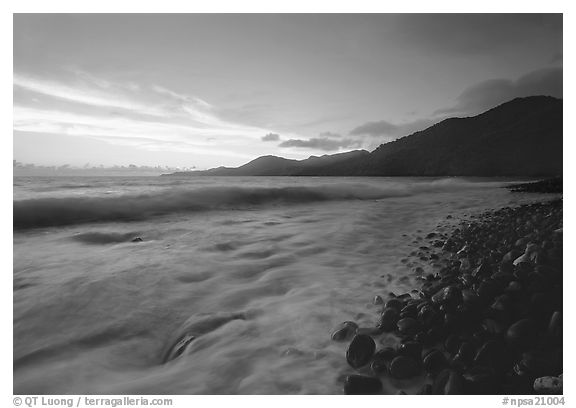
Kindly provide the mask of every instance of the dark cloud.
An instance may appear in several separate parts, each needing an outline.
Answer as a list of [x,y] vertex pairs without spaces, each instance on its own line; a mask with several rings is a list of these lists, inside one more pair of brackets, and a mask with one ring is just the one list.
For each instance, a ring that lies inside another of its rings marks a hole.
[[511,45],[526,47],[533,46],[537,43],[543,43],[558,50],[562,50],[562,14],[489,14],[476,13],[472,14],[400,14],[397,19],[397,38],[426,53],[440,53],[453,55],[484,54],[506,50]]
[[432,125],[436,121],[431,119],[419,119],[414,121],[400,124],[395,124],[385,120],[375,121],[365,123],[351,130],[349,135],[357,136],[384,137],[391,139],[396,137],[405,136],[426,128]]
[[278,145],[281,147],[287,147],[308,148],[326,151],[335,151],[341,148],[350,148],[354,147],[356,148],[360,147],[360,141],[346,138],[344,139],[336,139],[317,137],[319,138],[312,138],[307,140],[295,139],[291,139],[283,142]]
[[280,140],[280,136],[278,134],[274,133],[268,133],[268,134],[262,137],[262,141],[276,141]]
[[436,114],[466,114],[475,115],[503,103],[518,97],[523,97],[537,95],[541,95],[552,96],[562,98],[563,71],[562,68],[547,68],[531,72],[521,77],[516,81],[508,79],[491,79],[472,86],[468,88],[457,98],[457,102],[454,107],[438,110]]

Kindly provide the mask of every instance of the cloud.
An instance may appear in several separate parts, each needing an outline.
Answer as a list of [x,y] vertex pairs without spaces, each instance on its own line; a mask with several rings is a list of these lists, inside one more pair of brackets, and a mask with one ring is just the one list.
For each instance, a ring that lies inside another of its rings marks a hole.
[[455,106],[436,111],[437,114],[464,114],[475,115],[515,98],[537,95],[544,95],[562,98],[563,71],[562,68],[546,68],[528,73],[516,80],[504,79],[492,79],[481,82],[468,88],[457,98]]
[[341,134],[328,131],[324,131],[326,132],[322,132],[318,135],[322,138],[341,138],[342,136]]
[[269,133],[264,136],[263,136],[261,140],[264,141],[278,141],[280,140],[280,136],[278,134],[274,133]]
[[351,130],[349,134],[353,136],[386,137],[390,139],[411,134],[417,131],[422,130],[432,125],[437,121],[430,119],[419,119],[414,121],[397,124],[384,120],[368,122],[361,125]]
[[60,81],[14,74],[14,114],[13,129],[17,131],[54,134],[61,134],[102,140],[112,144],[133,146],[145,150],[184,151],[216,155],[238,155],[238,148],[247,146],[253,141],[259,141],[262,134],[271,134],[270,129],[245,125],[222,119],[213,105],[195,96],[182,94],[157,85],[145,86],[131,82],[120,83],[98,78],[84,72],[72,72],[72,77]]
[[357,140],[347,138],[338,140],[328,138],[317,137],[319,138],[312,138],[307,140],[297,139],[293,139],[287,140],[279,144],[280,147],[286,147],[307,148],[325,151],[334,151],[346,148],[360,148],[361,142]]
[[506,52],[512,46],[516,48],[531,48],[536,44],[543,43],[549,48],[562,49],[562,14],[532,14],[526,13],[492,14],[474,13],[467,14],[439,13],[434,15],[426,14],[399,14],[391,24],[396,24],[396,38],[412,48],[424,53],[452,55],[491,54],[495,52]]

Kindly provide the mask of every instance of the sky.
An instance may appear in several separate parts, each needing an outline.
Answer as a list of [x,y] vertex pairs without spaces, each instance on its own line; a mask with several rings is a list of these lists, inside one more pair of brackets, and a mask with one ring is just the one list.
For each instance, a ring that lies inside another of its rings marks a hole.
[[562,96],[562,14],[14,14],[13,138],[14,160],[41,165],[123,165],[184,167],[202,169],[223,166],[237,166],[264,154],[297,159],[358,149],[372,150],[380,144],[405,136],[452,116],[472,116],[519,96],[540,95]]

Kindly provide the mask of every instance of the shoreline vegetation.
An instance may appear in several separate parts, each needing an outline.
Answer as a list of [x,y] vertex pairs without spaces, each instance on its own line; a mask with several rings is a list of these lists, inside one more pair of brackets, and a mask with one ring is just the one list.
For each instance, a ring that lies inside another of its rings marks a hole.
[[[417,394],[562,394],[563,348],[563,331],[562,198],[554,198],[548,201],[487,211],[462,221],[448,235],[433,230],[425,238],[431,245],[421,246],[418,255],[428,258],[435,271],[418,277],[422,287],[398,296],[393,293],[374,297],[374,304],[380,307],[377,327],[361,328],[352,321],[344,322],[334,329],[332,340],[347,343],[346,362],[357,372],[342,378],[344,394],[384,394],[383,381],[391,384],[398,394],[402,394],[411,381],[426,380]],[[537,182],[507,186],[513,193],[562,193],[562,177]],[[390,335],[395,340],[395,346],[389,346]]]

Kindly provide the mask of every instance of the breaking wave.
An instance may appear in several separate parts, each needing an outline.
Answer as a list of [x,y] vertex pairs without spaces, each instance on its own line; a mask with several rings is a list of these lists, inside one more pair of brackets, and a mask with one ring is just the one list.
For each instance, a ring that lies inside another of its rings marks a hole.
[[146,194],[133,195],[85,197],[43,198],[13,201],[13,226],[14,230],[98,222],[125,221],[136,221],[167,214],[179,212],[193,212],[213,210],[242,210],[264,205],[283,205],[340,200],[373,200],[438,191],[460,189],[474,185],[477,186],[483,183],[471,183],[460,180],[438,180],[431,182],[423,182],[410,185],[403,183],[390,183],[381,188],[366,184],[332,184],[311,187],[297,186],[272,188],[268,187],[207,187],[190,190],[176,189]]

